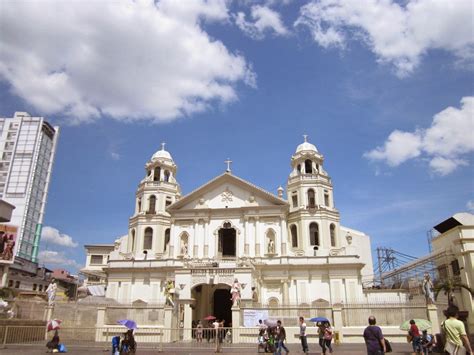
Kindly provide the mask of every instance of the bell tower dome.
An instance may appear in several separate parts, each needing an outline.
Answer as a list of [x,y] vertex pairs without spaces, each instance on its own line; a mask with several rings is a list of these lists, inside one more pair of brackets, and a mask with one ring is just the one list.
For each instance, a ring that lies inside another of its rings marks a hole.
[[324,157],[313,144],[309,143],[307,135],[304,135],[304,142],[299,145],[291,158],[291,164],[292,170],[289,176],[287,186],[287,194],[290,207],[288,225],[292,249],[307,256],[318,255],[329,255],[330,249],[339,247],[338,235],[340,218],[339,213],[335,207],[333,197],[333,188],[331,179],[323,167]]
[[166,253],[170,239],[170,230],[171,220],[170,215],[167,211],[167,207],[180,198],[181,194],[180,187],[176,179],[177,166],[169,152],[165,150],[165,143],[161,143],[161,149],[157,151],[145,165],[146,176],[139,184],[136,192],[135,207],[134,214],[129,220],[129,233],[127,251],[132,254],[135,258],[155,258]]

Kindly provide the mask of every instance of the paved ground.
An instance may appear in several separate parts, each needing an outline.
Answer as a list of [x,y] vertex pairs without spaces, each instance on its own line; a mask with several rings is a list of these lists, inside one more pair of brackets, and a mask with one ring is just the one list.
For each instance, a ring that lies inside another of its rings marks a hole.
[[[176,345],[165,345],[161,354],[172,355],[213,354],[215,349],[209,348],[199,348],[189,345],[181,344],[180,346]],[[30,346],[26,346],[8,346],[4,349],[0,349],[0,354],[19,355],[24,355],[45,354],[46,347]],[[68,354],[75,354],[100,355],[111,354],[111,349],[92,347],[87,347],[87,343],[83,345],[68,346]],[[359,355],[365,355],[365,346],[361,344],[343,344],[345,345],[334,346],[334,354]],[[256,346],[252,346],[248,344],[236,344],[231,347],[227,347],[223,349],[223,354],[256,354],[257,350]],[[409,344],[393,344],[394,352],[391,354],[411,354]],[[139,349],[136,355],[150,355],[159,353],[159,349]],[[302,354],[300,345],[295,344],[289,344],[290,354]],[[310,344],[310,350],[309,354],[316,355],[322,354],[320,348],[315,344]]]

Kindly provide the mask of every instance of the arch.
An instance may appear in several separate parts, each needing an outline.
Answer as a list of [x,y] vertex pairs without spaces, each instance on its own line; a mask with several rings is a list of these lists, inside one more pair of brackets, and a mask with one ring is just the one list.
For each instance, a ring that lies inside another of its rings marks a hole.
[[313,208],[316,206],[315,192],[314,189],[308,189],[307,193],[308,199],[308,207]]
[[142,204],[142,199],[140,198],[138,198],[137,209],[139,210],[136,212],[140,213],[141,212]]
[[335,226],[332,222],[330,225],[330,237],[331,247],[335,247],[336,245],[336,233]]
[[312,174],[313,172],[312,161],[310,159],[306,159],[304,165],[305,163],[305,173],[308,174]]
[[310,240],[310,245],[314,246],[318,246],[320,245],[319,230],[319,226],[316,222],[312,222],[309,226]]
[[147,227],[144,232],[144,236],[143,249],[147,250],[148,249],[152,249],[153,239],[153,230],[151,227]]
[[297,168],[298,173],[301,173],[301,164],[299,164],[298,163]]
[[155,214],[156,212],[156,197],[155,195],[151,195],[149,198],[149,206],[148,213],[151,214]]
[[164,246],[163,250],[166,251],[169,245],[170,241],[170,228],[168,228],[165,230],[164,237]]
[[135,250],[135,240],[136,234],[135,229],[132,229],[131,232],[131,252],[134,252]]
[[160,167],[155,167],[154,171],[154,175],[153,180],[156,181],[160,181],[161,169]]
[[165,170],[164,173],[164,181],[169,182],[170,178],[170,172],[167,170]]
[[294,224],[293,223],[290,227],[290,231],[291,237],[292,248],[297,248],[298,246],[298,239],[297,226]]

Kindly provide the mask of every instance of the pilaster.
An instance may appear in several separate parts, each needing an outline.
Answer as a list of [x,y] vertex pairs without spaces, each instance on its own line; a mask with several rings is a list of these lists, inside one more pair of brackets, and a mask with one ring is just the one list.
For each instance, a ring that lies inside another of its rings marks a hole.
[[427,307],[427,311],[428,319],[432,322],[432,326],[431,330],[433,334],[441,333],[440,332],[440,327],[438,317],[437,309],[436,305],[432,304],[428,304]]

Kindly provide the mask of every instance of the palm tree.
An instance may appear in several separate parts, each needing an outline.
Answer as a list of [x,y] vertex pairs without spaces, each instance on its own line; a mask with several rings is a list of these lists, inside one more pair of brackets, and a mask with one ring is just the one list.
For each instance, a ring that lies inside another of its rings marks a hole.
[[460,282],[456,282],[452,280],[448,279],[449,280],[443,280],[445,281],[439,283],[434,287],[435,295],[435,301],[442,290],[446,296],[447,294],[448,300],[448,305],[452,305],[453,303],[453,294],[455,289],[458,288],[464,288],[470,293],[471,297],[474,297],[474,292],[471,288],[464,284]]

